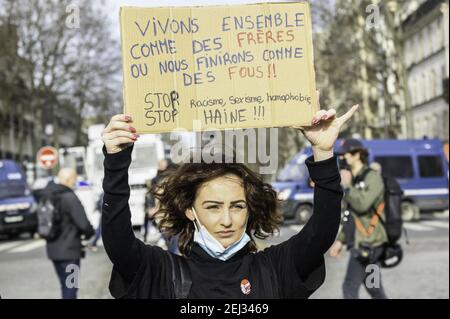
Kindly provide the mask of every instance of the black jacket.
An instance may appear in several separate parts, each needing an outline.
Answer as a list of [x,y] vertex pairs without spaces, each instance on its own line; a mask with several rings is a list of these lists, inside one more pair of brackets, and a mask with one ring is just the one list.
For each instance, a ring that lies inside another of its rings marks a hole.
[[82,255],[82,250],[81,235],[83,235],[87,238],[91,237],[95,232],[92,226],[88,220],[84,209],[80,201],[77,197],[73,190],[65,186],[51,182],[45,190],[45,193],[50,192],[57,195],[55,200],[57,209],[60,209],[62,217],[61,230],[60,235],[54,240],[47,243],[47,254],[49,259],[57,261],[68,260],[73,260],[80,259]]
[[[314,214],[302,231],[281,244],[272,246],[256,253],[251,253],[246,246],[228,261],[222,261],[212,258],[195,243],[190,254],[186,259],[192,278],[192,285],[188,298],[240,298],[244,299],[263,298],[307,298],[324,282],[325,274],[324,255],[334,241],[339,227],[342,192],[336,157],[317,163],[310,157],[306,162],[312,179],[315,183],[314,200]],[[128,183],[128,168],[131,162],[131,147],[116,154],[105,154],[105,175],[103,183],[104,193],[104,202],[102,218],[102,235],[105,249],[114,266],[110,283],[111,295],[117,298],[175,298],[175,292],[172,280],[172,267],[169,252],[158,247],[146,245],[135,237],[131,225],[131,214],[128,202],[130,191]],[[249,283],[249,294],[242,293],[241,286],[245,283]]]

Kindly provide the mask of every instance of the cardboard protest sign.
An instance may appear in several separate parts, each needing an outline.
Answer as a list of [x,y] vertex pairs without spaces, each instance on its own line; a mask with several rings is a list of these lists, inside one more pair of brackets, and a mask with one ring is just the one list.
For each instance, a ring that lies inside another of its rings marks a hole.
[[168,132],[175,129],[196,130],[261,127],[276,127],[298,125],[309,125],[313,115],[318,109],[316,99],[313,60],[312,29],[309,5],[305,2],[293,3],[278,3],[232,6],[153,8],[122,7],[120,13],[124,83],[124,113],[133,116],[135,126],[140,133]]

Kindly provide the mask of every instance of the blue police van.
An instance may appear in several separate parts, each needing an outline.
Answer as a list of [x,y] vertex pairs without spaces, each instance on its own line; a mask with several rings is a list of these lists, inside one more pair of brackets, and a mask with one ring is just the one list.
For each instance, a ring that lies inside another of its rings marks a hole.
[[[448,163],[443,152],[443,143],[439,140],[360,140],[369,151],[369,163],[377,162],[381,165],[383,172],[396,178],[405,193],[402,204],[402,216],[405,221],[409,221],[419,219],[421,213],[447,210],[449,205],[448,196]],[[313,185],[309,177],[305,161],[312,153],[311,147],[307,147],[293,157],[285,167],[280,171],[272,185],[277,190],[285,220],[294,220],[299,223],[305,223],[312,213],[313,193]],[[340,143],[339,139],[335,146],[336,150]]]
[[37,229],[36,202],[28,186],[25,175],[19,165],[13,161],[9,160],[0,160],[0,235],[17,235],[24,232],[28,232],[33,236]]

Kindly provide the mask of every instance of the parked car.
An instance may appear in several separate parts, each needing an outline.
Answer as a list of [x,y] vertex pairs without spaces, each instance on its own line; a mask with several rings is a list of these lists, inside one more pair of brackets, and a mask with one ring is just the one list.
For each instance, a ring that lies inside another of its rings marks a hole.
[[19,165],[13,161],[9,160],[0,160],[0,235],[18,235],[22,233],[27,232],[33,236],[37,229],[36,203],[28,186],[25,175]]
[[[443,143],[439,140],[428,140],[362,140],[363,145],[369,150],[369,163],[377,162],[381,165],[383,172],[396,178],[404,192],[402,207],[402,216],[405,221],[409,221],[419,219],[421,213],[447,210],[449,206],[448,193],[448,163],[445,157]],[[313,188],[305,163],[306,158],[312,154],[311,148],[307,147],[297,154],[293,158],[279,173],[272,185],[277,190],[279,198],[282,202],[282,209],[285,219],[293,219],[300,223],[305,223],[312,214]],[[340,141],[336,141],[335,149],[339,146]]]

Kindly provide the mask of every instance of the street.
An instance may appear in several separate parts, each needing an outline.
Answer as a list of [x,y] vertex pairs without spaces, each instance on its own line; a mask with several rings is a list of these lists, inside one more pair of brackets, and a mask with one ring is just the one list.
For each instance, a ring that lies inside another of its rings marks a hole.
[[[325,253],[326,279],[310,299],[342,299],[345,278],[345,297],[371,298],[361,282],[364,276],[371,295],[393,299],[449,299],[449,30],[450,0],[305,1],[291,0],[108,0],[102,1],[0,0],[0,239],[0,299],[113,299],[108,288],[113,267],[97,228],[103,215],[106,247],[127,281],[143,283],[135,296],[149,298],[266,298],[299,296],[315,274],[319,258],[333,241],[340,211],[348,226],[347,239],[355,238],[356,248],[340,252],[341,242]],[[136,243],[145,262],[138,269],[126,240],[135,237],[173,252],[174,245],[154,227],[144,230],[141,224],[152,225],[156,220],[167,234],[179,234],[181,251],[188,255],[192,287],[185,276],[184,261]],[[254,239],[251,247],[259,251],[290,240],[280,252],[276,249],[256,256],[243,253],[251,235],[274,234],[279,211],[286,220],[277,233],[264,240]],[[314,211],[327,219],[299,234]],[[377,267],[400,256],[404,259],[393,268]],[[191,234],[203,251],[189,253]],[[140,280],[139,270],[150,271],[150,280]],[[405,221],[400,250],[401,218]]]
[[[0,241],[0,292],[1,298],[10,299],[55,299],[60,298],[60,289],[56,274],[51,261],[47,259],[45,247],[45,241],[41,239],[22,239],[24,240],[4,241]],[[102,247],[96,252],[87,251],[87,257],[81,261],[80,289],[78,297],[83,299],[100,298],[111,298],[107,289],[109,276],[112,266]]]
[[[420,222],[408,222],[404,224],[408,234],[409,246],[405,242],[405,238],[400,239],[404,250],[404,258],[400,265],[392,269],[382,269],[382,280],[387,296],[393,299],[424,299],[449,298],[449,222],[448,213],[443,214],[425,215]],[[337,259],[326,256],[326,277],[325,282],[310,298],[315,299],[331,299],[342,298],[342,287],[349,256],[349,252],[345,252]],[[287,239],[301,229],[297,224],[282,228],[280,237],[272,242],[278,243]],[[362,286],[360,292],[360,298],[370,298]]]
[[[382,280],[387,296],[393,299],[434,299],[449,298],[449,222],[448,217],[436,217],[416,223],[405,223],[409,239],[409,245],[405,244],[405,239],[400,240],[404,249],[404,258],[400,265],[392,269],[382,269]],[[324,284],[311,298],[342,298],[342,292],[341,288],[344,278],[349,254],[345,253],[338,260],[330,258],[326,259],[327,276]],[[362,286],[360,292],[361,299],[370,297]]]
[[[387,294],[391,298],[449,298],[449,219],[447,214],[425,215],[422,221],[414,223],[405,223],[410,243],[406,245],[403,237],[402,242],[405,249],[405,256],[403,261],[397,268],[382,271],[383,281]],[[2,298],[53,299],[60,297],[59,284],[51,262],[46,258],[45,241],[41,239],[32,239],[24,238],[10,241],[0,240],[0,294]],[[107,287],[112,266],[101,245],[96,253],[88,250],[86,259],[82,259],[79,298],[111,298]],[[327,275],[325,283],[312,297],[316,299],[321,298],[341,298],[341,288],[349,253],[345,253],[338,259],[326,258]],[[302,228],[298,225],[287,225],[282,227],[280,234],[262,245],[268,245],[281,242],[289,238]],[[368,298],[367,293],[361,288],[361,298]]]

